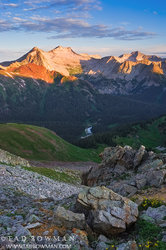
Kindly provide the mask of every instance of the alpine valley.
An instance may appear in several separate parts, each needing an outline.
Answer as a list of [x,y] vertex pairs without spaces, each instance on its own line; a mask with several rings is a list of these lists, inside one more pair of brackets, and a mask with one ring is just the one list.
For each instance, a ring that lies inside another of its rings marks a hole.
[[0,62],[0,122],[12,122],[33,124],[46,127],[55,131],[59,135],[72,143],[82,136],[85,128],[92,126],[94,132],[108,131],[115,126],[137,122],[150,119],[166,113],[166,100],[165,96],[166,86],[166,59],[153,55],[146,55],[137,51],[117,57],[115,56],[101,57],[97,55],[79,54],[75,53],[70,47],[63,47],[59,46],[54,49],[47,52],[35,47],[16,61]]

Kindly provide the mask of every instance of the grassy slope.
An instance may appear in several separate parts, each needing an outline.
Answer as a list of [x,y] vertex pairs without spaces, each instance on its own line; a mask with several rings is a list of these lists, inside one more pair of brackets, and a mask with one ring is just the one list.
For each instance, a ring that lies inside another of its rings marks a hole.
[[9,123],[7,124],[0,124],[0,148],[1,148],[21,157],[32,160],[58,161],[92,161],[99,162],[98,154],[103,150],[102,146],[96,150],[90,149],[82,149],[71,144],[70,144],[58,136],[52,131],[45,128],[30,125],[20,124],[13,124]]
[[144,126],[138,125],[133,126],[130,134],[129,134],[125,137],[118,137],[118,136],[114,139],[117,144],[122,145],[129,145],[135,147],[140,147],[138,146],[143,145],[147,148],[154,149],[158,146],[164,146],[166,142],[166,134],[164,131],[165,128],[166,130],[166,116],[164,116],[160,118],[155,120],[150,123],[146,123]]

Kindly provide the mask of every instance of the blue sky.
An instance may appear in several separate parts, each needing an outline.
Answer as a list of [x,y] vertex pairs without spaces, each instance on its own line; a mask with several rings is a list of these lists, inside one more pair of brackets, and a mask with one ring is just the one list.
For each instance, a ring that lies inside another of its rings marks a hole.
[[118,55],[137,50],[151,54],[157,54],[162,56],[166,56],[166,0],[160,0],[157,1],[151,0],[93,0],[4,0],[0,0],[0,61],[15,59],[22,55],[35,46],[45,50],[49,50],[54,48],[59,45],[72,47],[76,52],[81,53],[99,54],[103,56],[110,55]]

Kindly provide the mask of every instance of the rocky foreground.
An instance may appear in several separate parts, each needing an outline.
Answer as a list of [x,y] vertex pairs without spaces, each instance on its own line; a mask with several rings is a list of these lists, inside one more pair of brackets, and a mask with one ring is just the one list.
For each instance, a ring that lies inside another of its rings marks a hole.
[[129,146],[122,147],[120,146],[110,148],[106,148],[101,156],[102,158],[102,163],[95,169],[91,168],[88,172],[83,175],[83,184],[89,186],[104,185],[118,193],[124,196],[132,197],[135,194],[141,189],[145,189],[149,187],[154,187],[158,188],[162,186],[160,185],[166,184],[166,154],[157,154],[151,151],[150,152],[146,151],[145,146],[140,146],[139,150],[135,150]]
[[[164,191],[165,183],[165,155],[158,155],[152,152],[147,152],[143,146],[138,151],[126,146],[105,149],[102,162],[95,171],[92,169],[83,175],[83,180],[84,186],[73,185],[62,182],[58,182],[46,177],[27,170],[21,165],[22,159],[16,164],[12,164],[12,157],[10,154],[10,163],[15,166],[8,165],[4,157],[2,157],[4,164],[0,164],[0,249],[71,249],[76,250],[93,249],[102,250],[109,249],[126,250],[145,249],[149,248],[154,249],[166,249],[166,204],[165,200],[155,199],[148,198],[148,193],[154,189],[160,194],[161,187]],[[133,190],[129,193],[125,190]],[[125,197],[129,195],[130,199]]]
[[8,187],[13,189],[14,190],[18,190],[27,194],[31,195],[32,198],[41,199],[50,198],[50,197],[55,200],[59,200],[70,196],[79,192],[80,188],[66,183],[55,181],[51,179],[36,173],[25,170],[22,167],[18,166],[14,167],[1,165],[0,168],[0,186],[8,186]]

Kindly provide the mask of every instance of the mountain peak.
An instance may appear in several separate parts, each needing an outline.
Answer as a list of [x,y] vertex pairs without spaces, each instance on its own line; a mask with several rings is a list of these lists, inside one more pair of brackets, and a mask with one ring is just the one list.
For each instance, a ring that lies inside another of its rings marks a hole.
[[139,51],[134,51],[133,53],[132,51],[130,58],[128,58],[132,61],[140,61],[144,59],[145,59],[145,55]]
[[33,52],[37,52],[42,50],[37,47],[33,47],[29,52],[29,53]]
[[35,47],[32,48],[33,51],[38,50],[39,50],[39,48],[35,46]]
[[136,56],[143,55],[145,55],[139,51],[133,51],[131,54]]
[[121,59],[119,61],[122,63],[126,61],[131,61],[135,62],[143,60],[146,56],[142,53],[139,51],[136,51],[132,52],[128,54],[124,54],[118,57]]
[[73,51],[71,47],[69,47],[57,46],[56,48],[51,51]]

